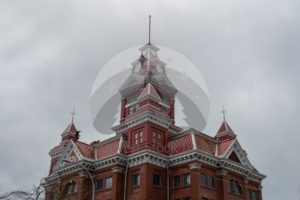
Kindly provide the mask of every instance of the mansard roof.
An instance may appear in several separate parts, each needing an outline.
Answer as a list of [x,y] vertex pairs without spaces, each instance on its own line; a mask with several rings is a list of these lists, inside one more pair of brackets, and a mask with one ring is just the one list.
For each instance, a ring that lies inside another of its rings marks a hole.
[[175,137],[175,138],[170,140],[168,144],[169,153],[170,155],[174,155],[186,152],[192,150],[193,150],[193,144],[191,135],[187,134],[186,134],[179,137]]
[[173,136],[170,140],[168,146],[170,151],[170,155],[173,155],[187,152],[188,151],[195,150],[199,150],[206,153],[213,155],[215,155],[216,149],[216,147],[218,143],[215,139],[195,130],[196,129],[189,129],[187,130],[182,132],[177,135]]
[[[265,176],[259,173],[251,164],[247,157],[247,153],[241,146],[236,137],[228,137],[220,139],[217,137],[212,137],[196,130],[191,128],[192,129],[185,130],[173,135],[170,137],[167,145],[168,149],[168,154],[166,155],[151,150],[147,151],[136,152],[133,154],[126,152],[127,144],[121,135],[99,142],[99,141],[89,144],[75,140],[70,140],[66,143],[61,144],[52,149],[50,152],[52,158],[49,175],[52,176],[68,169],[73,169],[70,163],[66,164],[63,160],[68,160],[76,165],[82,162],[90,162],[94,167],[109,166],[111,162],[123,162],[120,164],[126,164],[128,161],[130,166],[134,166],[134,163],[140,163],[145,156],[148,158],[153,158],[152,164],[158,162],[159,166],[164,166],[163,163],[169,161],[171,166],[192,161],[189,159],[197,159],[213,166],[218,167],[218,164],[227,163],[224,167],[230,169],[235,170],[238,168],[240,173],[253,173],[253,180],[262,180]],[[230,132],[233,130],[226,124],[227,128],[223,123],[220,129],[219,133]]]
[[95,160],[106,158],[114,155],[122,153],[123,138],[121,137],[115,137],[117,138],[113,138],[98,144],[95,147]]
[[94,159],[94,150],[92,145],[87,144],[83,142],[78,141],[74,141],[74,143],[80,152],[81,156],[85,158],[92,159]]

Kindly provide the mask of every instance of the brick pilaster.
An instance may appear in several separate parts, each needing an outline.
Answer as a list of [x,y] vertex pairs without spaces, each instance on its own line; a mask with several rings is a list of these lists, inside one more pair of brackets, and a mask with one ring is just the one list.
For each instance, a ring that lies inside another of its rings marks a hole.
[[200,197],[200,172],[202,165],[199,163],[193,163],[189,165],[189,166],[191,173],[191,183],[192,185],[191,189],[191,193],[192,199],[198,200]]
[[112,191],[116,191],[112,193],[112,200],[121,200],[123,199],[124,189],[124,169],[120,167],[113,167],[112,170],[113,174]]
[[249,180],[246,176],[244,179],[243,185],[243,189],[245,194],[245,200],[250,200],[249,192],[248,188],[248,184]]
[[220,200],[224,200],[226,195],[227,189],[227,174],[228,174],[226,170],[221,169],[217,171],[217,199]]

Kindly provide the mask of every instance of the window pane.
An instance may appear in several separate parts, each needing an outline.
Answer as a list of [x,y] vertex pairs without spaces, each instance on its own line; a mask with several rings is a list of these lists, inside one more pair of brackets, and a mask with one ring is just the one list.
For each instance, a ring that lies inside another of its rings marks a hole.
[[56,192],[52,192],[51,195],[50,200],[58,200],[58,193]]
[[154,174],[153,177],[153,185],[157,186],[161,186],[161,176],[156,174]]
[[190,178],[191,178],[190,174],[185,174],[183,177],[183,185],[189,185],[191,182]]
[[250,200],[258,200],[258,193],[255,191],[251,191],[250,189]]
[[140,135],[141,138],[143,136],[143,132],[141,130]]
[[210,177],[211,179],[211,186],[212,188],[216,188],[216,181],[215,177]]
[[112,188],[112,177],[107,177],[105,183],[105,188],[107,189]]
[[99,179],[101,180],[97,180],[96,185],[96,189],[99,190],[103,189],[103,179]]
[[229,184],[228,182],[228,192],[234,193],[234,184],[233,180],[230,180]]
[[161,139],[161,134],[157,134],[157,139],[161,140],[159,139]]
[[180,186],[180,176],[174,176],[173,179],[173,186],[176,187]]
[[206,186],[208,186],[207,181],[207,175],[203,174],[200,175],[200,179],[201,183],[200,181],[201,185]]
[[140,184],[140,175],[138,174],[134,175],[133,174],[132,181],[132,185],[135,186],[139,186]]
[[241,186],[239,182],[236,181],[235,184],[236,182],[236,190],[237,194],[242,195],[243,195],[243,191]]

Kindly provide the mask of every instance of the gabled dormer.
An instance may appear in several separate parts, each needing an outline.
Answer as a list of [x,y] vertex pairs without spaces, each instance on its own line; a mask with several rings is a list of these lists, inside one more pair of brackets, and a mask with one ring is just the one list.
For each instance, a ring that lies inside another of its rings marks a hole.
[[226,121],[224,116],[224,118],[223,122],[221,125],[215,137],[216,138],[218,142],[218,146],[216,155],[218,155],[218,157],[225,158],[234,162],[242,165],[247,167],[251,169],[254,169],[247,156],[247,152],[243,149],[239,142],[237,138],[237,136],[231,128]]

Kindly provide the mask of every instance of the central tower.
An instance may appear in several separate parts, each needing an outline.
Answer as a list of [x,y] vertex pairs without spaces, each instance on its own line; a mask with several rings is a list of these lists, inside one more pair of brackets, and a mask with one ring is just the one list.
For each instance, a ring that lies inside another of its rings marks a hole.
[[174,110],[175,96],[177,92],[175,87],[166,75],[165,63],[160,60],[157,53],[160,50],[150,42],[138,50],[142,53],[136,61],[132,63],[132,70],[130,75],[119,90],[122,96],[121,103],[121,109],[120,124],[113,128],[118,134],[122,134],[127,142],[127,150],[131,153],[145,149],[151,149],[165,154],[167,150],[167,143],[169,136],[177,132],[181,129],[175,126],[174,117]]

